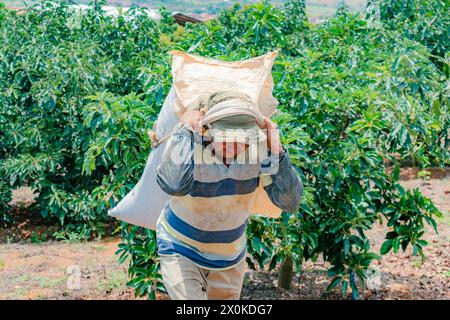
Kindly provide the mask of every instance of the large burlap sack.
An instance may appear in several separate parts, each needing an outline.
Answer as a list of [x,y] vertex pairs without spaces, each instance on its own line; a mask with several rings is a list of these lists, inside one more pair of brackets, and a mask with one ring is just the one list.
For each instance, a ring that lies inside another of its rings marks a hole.
[[[171,50],[173,85],[176,94],[175,107],[177,114],[182,115],[193,102],[200,96],[208,96],[212,93],[219,90],[237,90],[246,93],[257,105],[264,116],[271,116],[280,102],[272,96],[274,84],[271,72],[272,67],[279,50],[249,59],[240,61],[230,62],[199,56],[176,50]],[[273,204],[263,187],[271,177],[265,177],[257,188],[255,200],[251,209],[250,214],[260,214],[275,218],[281,215],[282,209]]]
[[198,56],[177,50],[173,50],[169,53],[172,55],[172,67],[173,85],[176,96],[175,104],[176,112],[180,115],[184,113],[189,105],[199,96],[208,96],[216,91],[223,90],[235,90],[240,91],[248,95],[258,106],[261,113],[265,116],[271,115],[279,103],[272,95],[274,85],[271,72],[273,64],[279,50],[249,59],[240,61],[230,62]]
[[[272,95],[274,85],[271,70],[279,50],[247,60],[228,62],[194,55],[176,50],[169,52],[172,56],[172,65],[173,85],[164,103],[157,120],[156,135],[158,139],[167,137],[187,109],[199,96],[208,95],[220,90],[237,90],[245,93],[251,97],[258,105],[262,114],[266,116],[271,115],[279,103]],[[156,180],[156,168],[160,164],[167,140],[163,139],[161,144],[151,151],[142,176],[134,188],[113,208],[109,210],[108,215],[129,223],[150,229],[155,230],[157,220],[168,201],[169,197],[159,186]],[[263,188],[263,181],[258,188],[251,214],[261,214],[271,217],[278,217],[282,210],[274,205]]]

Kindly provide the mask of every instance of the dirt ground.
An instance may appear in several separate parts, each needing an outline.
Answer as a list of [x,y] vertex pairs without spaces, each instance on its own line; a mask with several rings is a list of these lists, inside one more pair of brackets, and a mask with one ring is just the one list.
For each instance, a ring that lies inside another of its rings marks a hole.
[[[135,299],[133,290],[126,287],[127,277],[127,264],[119,264],[115,254],[120,238],[108,238],[97,241],[80,243],[48,241],[42,242],[36,241],[36,236],[52,228],[44,223],[36,226],[31,215],[14,228],[0,229],[0,299]],[[450,299],[450,187],[448,175],[441,176],[435,173],[429,179],[417,179],[415,170],[402,170],[402,185],[408,189],[417,187],[427,196],[431,198],[444,214],[444,218],[438,220],[438,235],[429,228],[424,238],[430,243],[425,249],[426,261],[411,255],[410,249],[405,253],[394,254],[390,253],[383,257],[382,261],[374,263],[373,268],[378,276],[371,278],[367,288],[362,289],[360,299]],[[245,278],[241,299],[342,299],[337,290],[327,293],[326,288],[330,279],[326,276],[327,265],[319,261],[315,263],[308,262],[303,265],[302,274],[296,274],[291,289],[282,291],[277,288],[277,271],[252,271],[248,269]],[[387,229],[383,226],[377,226],[368,234],[375,252],[378,252]],[[28,189],[14,192],[15,203],[27,204],[32,196]],[[73,272],[77,272],[81,275],[79,284],[74,286],[71,281]],[[169,299],[165,293],[159,293],[156,299]]]

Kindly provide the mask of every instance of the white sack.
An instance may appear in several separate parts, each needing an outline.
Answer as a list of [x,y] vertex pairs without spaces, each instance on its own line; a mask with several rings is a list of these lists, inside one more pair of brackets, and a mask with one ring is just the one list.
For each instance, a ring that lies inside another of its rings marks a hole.
[[277,50],[249,59],[238,61],[226,61],[194,55],[178,50],[173,50],[169,53],[172,55],[172,67],[173,85],[176,97],[175,104],[176,112],[181,116],[186,110],[189,105],[196,100],[198,96],[208,96],[213,93],[220,90],[235,90],[240,91],[248,95],[257,105],[261,113],[265,116],[270,116],[279,104],[279,101],[272,95],[274,84],[271,72],[273,64],[279,52],[279,48]]
[[[154,230],[156,229],[156,222],[169,197],[159,186],[156,180],[156,169],[160,162],[165,148],[166,142],[164,142],[150,152],[144,171],[140,179],[134,188],[112,209],[108,211],[108,215],[128,223]],[[158,138],[162,137],[170,133],[180,119],[174,109],[175,94],[172,86],[165,100],[158,116],[155,131]]]
[[[219,90],[239,90],[250,96],[257,104],[262,114],[268,116],[274,111],[279,103],[272,94],[274,84],[271,72],[272,66],[277,55],[278,50],[253,58],[241,61],[229,62],[194,55],[176,50],[169,52],[172,56],[172,66],[173,84],[165,100],[157,120],[156,131],[157,139],[161,139],[170,133],[190,104],[201,95],[208,95]],[[160,145],[151,151],[142,176],[137,184],[114,208],[108,211],[108,215],[129,223],[150,229],[155,230],[157,220],[170,197],[159,186],[156,180],[156,169],[161,160],[167,140],[163,141]],[[250,214],[261,214],[271,217],[278,217],[281,213],[281,209],[275,206],[270,200],[261,183],[257,190],[256,199]]]

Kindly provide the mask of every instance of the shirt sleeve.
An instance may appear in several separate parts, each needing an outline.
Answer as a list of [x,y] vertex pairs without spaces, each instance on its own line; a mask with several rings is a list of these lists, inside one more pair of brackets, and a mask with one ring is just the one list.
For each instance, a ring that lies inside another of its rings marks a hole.
[[172,135],[167,142],[162,158],[161,164],[156,168],[156,178],[157,182],[163,191],[172,196],[182,196],[188,194],[192,188],[193,180],[193,170],[194,166],[193,159],[194,148],[193,133],[188,125],[180,123],[175,126]]
[[291,162],[288,152],[286,150],[278,155],[272,155],[261,163],[261,178],[265,189],[269,197],[274,204],[286,212],[296,211],[303,193],[303,184],[301,179],[296,172]]

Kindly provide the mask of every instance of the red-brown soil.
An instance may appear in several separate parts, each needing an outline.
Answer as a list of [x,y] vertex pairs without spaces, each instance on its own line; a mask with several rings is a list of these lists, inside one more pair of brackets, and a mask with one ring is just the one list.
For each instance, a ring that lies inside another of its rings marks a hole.
[[[0,228],[0,299],[135,299],[133,290],[126,287],[127,277],[127,264],[120,265],[115,254],[120,238],[110,238],[82,243],[49,241],[37,242],[46,234],[51,234],[57,227],[50,221],[38,218],[25,208],[32,202],[32,192],[25,187],[14,192],[14,201],[17,205],[15,215],[18,222],[14,227]],[[410,248],[404,253],[384,255],[382,261],[374,263],[373,268],[380,272],[379,284],[376,289],[362,289],[360,299],[450,299],[450,187],[448,175],[435,172],[428,178],[417,179],[415,169],[404,169],[402,173],[402,185],[408,189],[419,187],[423,194],[431,198],[444,215],[438,222],[439,234],[435,234],[431,228],[427,228],[425,239],[430,243],[425,249],[426,259],[422,262],[419,256],[412,256]],[[338,291],[326,292],[329,279],[326,274],[327,265],[320,261],[314,263],[308,262],[303,265],[301,274],[295,274],[291,290],[281,290],[277,288],[277,272],[255,271],[247,270],[241,299],[342,299]],[[369,234],[375,252],[378,252],[386,232],[386,227],[377,225]],[[73,265],[81,271],[80,289],[69,289],[67,285],[68,274]],[[157,299],[169,299],[165,293],[159,293]]]

